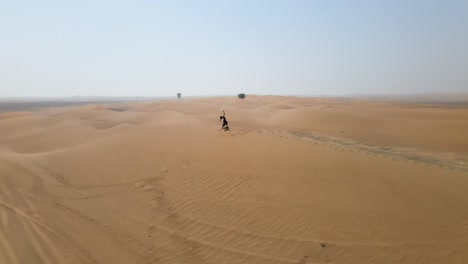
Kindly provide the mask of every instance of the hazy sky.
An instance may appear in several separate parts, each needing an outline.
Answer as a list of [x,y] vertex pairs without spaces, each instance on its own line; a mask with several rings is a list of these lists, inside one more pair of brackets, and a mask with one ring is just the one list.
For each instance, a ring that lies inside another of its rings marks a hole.
[[196,1],[98,1],[56,1],[2,1],[0,9],[0,96],[20,96],[127,95],[160,96],[175,95],[178,91],[185,95],[212,95],[245,93],[303,95],[327,95],[361,93],[373,93],[468,92],[468,1],[394,1],[338,1],[328,0],[318,1],[226,0]]

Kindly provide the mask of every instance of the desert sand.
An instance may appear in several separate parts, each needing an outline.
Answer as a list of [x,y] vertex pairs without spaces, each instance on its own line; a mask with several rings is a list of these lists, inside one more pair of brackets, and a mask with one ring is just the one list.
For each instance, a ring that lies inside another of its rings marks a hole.
[[[129,103],[101,104],[0,113],[0,263],[11,264],[28,263],[204,263],[344,263],[348,264],[379,263],[468,263],[468,107],[453,107],[448,103],[434,105],[414,103],[383,102],[351,99],[248,96],[244,100],[228,97],[206,98]],[[225,109],[231,132],[220,131],[219,115]]]

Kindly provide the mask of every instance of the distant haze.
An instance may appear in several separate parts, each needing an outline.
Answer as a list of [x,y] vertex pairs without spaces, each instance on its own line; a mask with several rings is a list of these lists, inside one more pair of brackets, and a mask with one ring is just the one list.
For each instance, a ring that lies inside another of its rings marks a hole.
[[3,1],[0,11],[0,97],[19,96],[150,96],[203,95],[223,95],[240,93],[298,95],[389,94],[424,93],[457,93],[468,92],[468,1],[234,1],[220,0],[198,1],[45,1]]

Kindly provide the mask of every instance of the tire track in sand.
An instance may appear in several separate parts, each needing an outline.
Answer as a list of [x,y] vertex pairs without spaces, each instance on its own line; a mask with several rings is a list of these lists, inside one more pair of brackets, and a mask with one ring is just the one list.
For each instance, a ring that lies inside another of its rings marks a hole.
[[380,155],[395,161],[408,161],[450,169],[454,169],[468,172],[468,157],[464,157],[458,160],[454,160],[449,158],[443,157],[441,153],[433,151],[399,147],[385,146],[375,146],[366,144],[350,139],[331,136],[315,132],[307,133],[295,131],[289,131],[270,129],[258,129],[253,131],[260,133],[264,132],[273,134],[282,137],[289,137],[331,146],[338,149],[356,151],[359,153],[365,153],[369,155]]
[[[25,176],[31,179],[32,183],[30,187],[30,192],[24,193],[13,184],[9,179],[9,175],[4,176],[0,185],[0,189],[3,195],[0,205],[4,212],[2,212],[2,225],[3,233],[8,232],[14,232],[16,237],[24,237],[28,239],[27,245],[32,249],[29,255],[35,255],[40,259],[46,263],[70,263],[70,255],[75,260],[71,263],[97,263],[89,254],[89,253],[67,235],[56,228],[44,219],[37,210],[35,204],[38,202],[51,208],[50,204],[55,202],[48,198],[43,180],[33,171],[16,162],[7,161],[3,160],[3,164],[10,168],[8,172],[21,177]],[[16,254],[14,251],[14,247],[6,234],[2,239],[4,248],[11,247],[12,254]],[[25,235],[21,235],[22,231]],[[35,202],[32,202],[32,197]]]

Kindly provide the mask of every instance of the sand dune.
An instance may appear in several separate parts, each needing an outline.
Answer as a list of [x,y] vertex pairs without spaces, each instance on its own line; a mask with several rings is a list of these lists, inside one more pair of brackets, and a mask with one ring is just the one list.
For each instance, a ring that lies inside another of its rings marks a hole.
[[[0,263],[303,263],[468,263],[468,108],[343,99],[251,96],[244,100],[227,97],[151,102],[100,104],[0,114]],[[225,109],[232,132],[220,131],[219,114]]]

